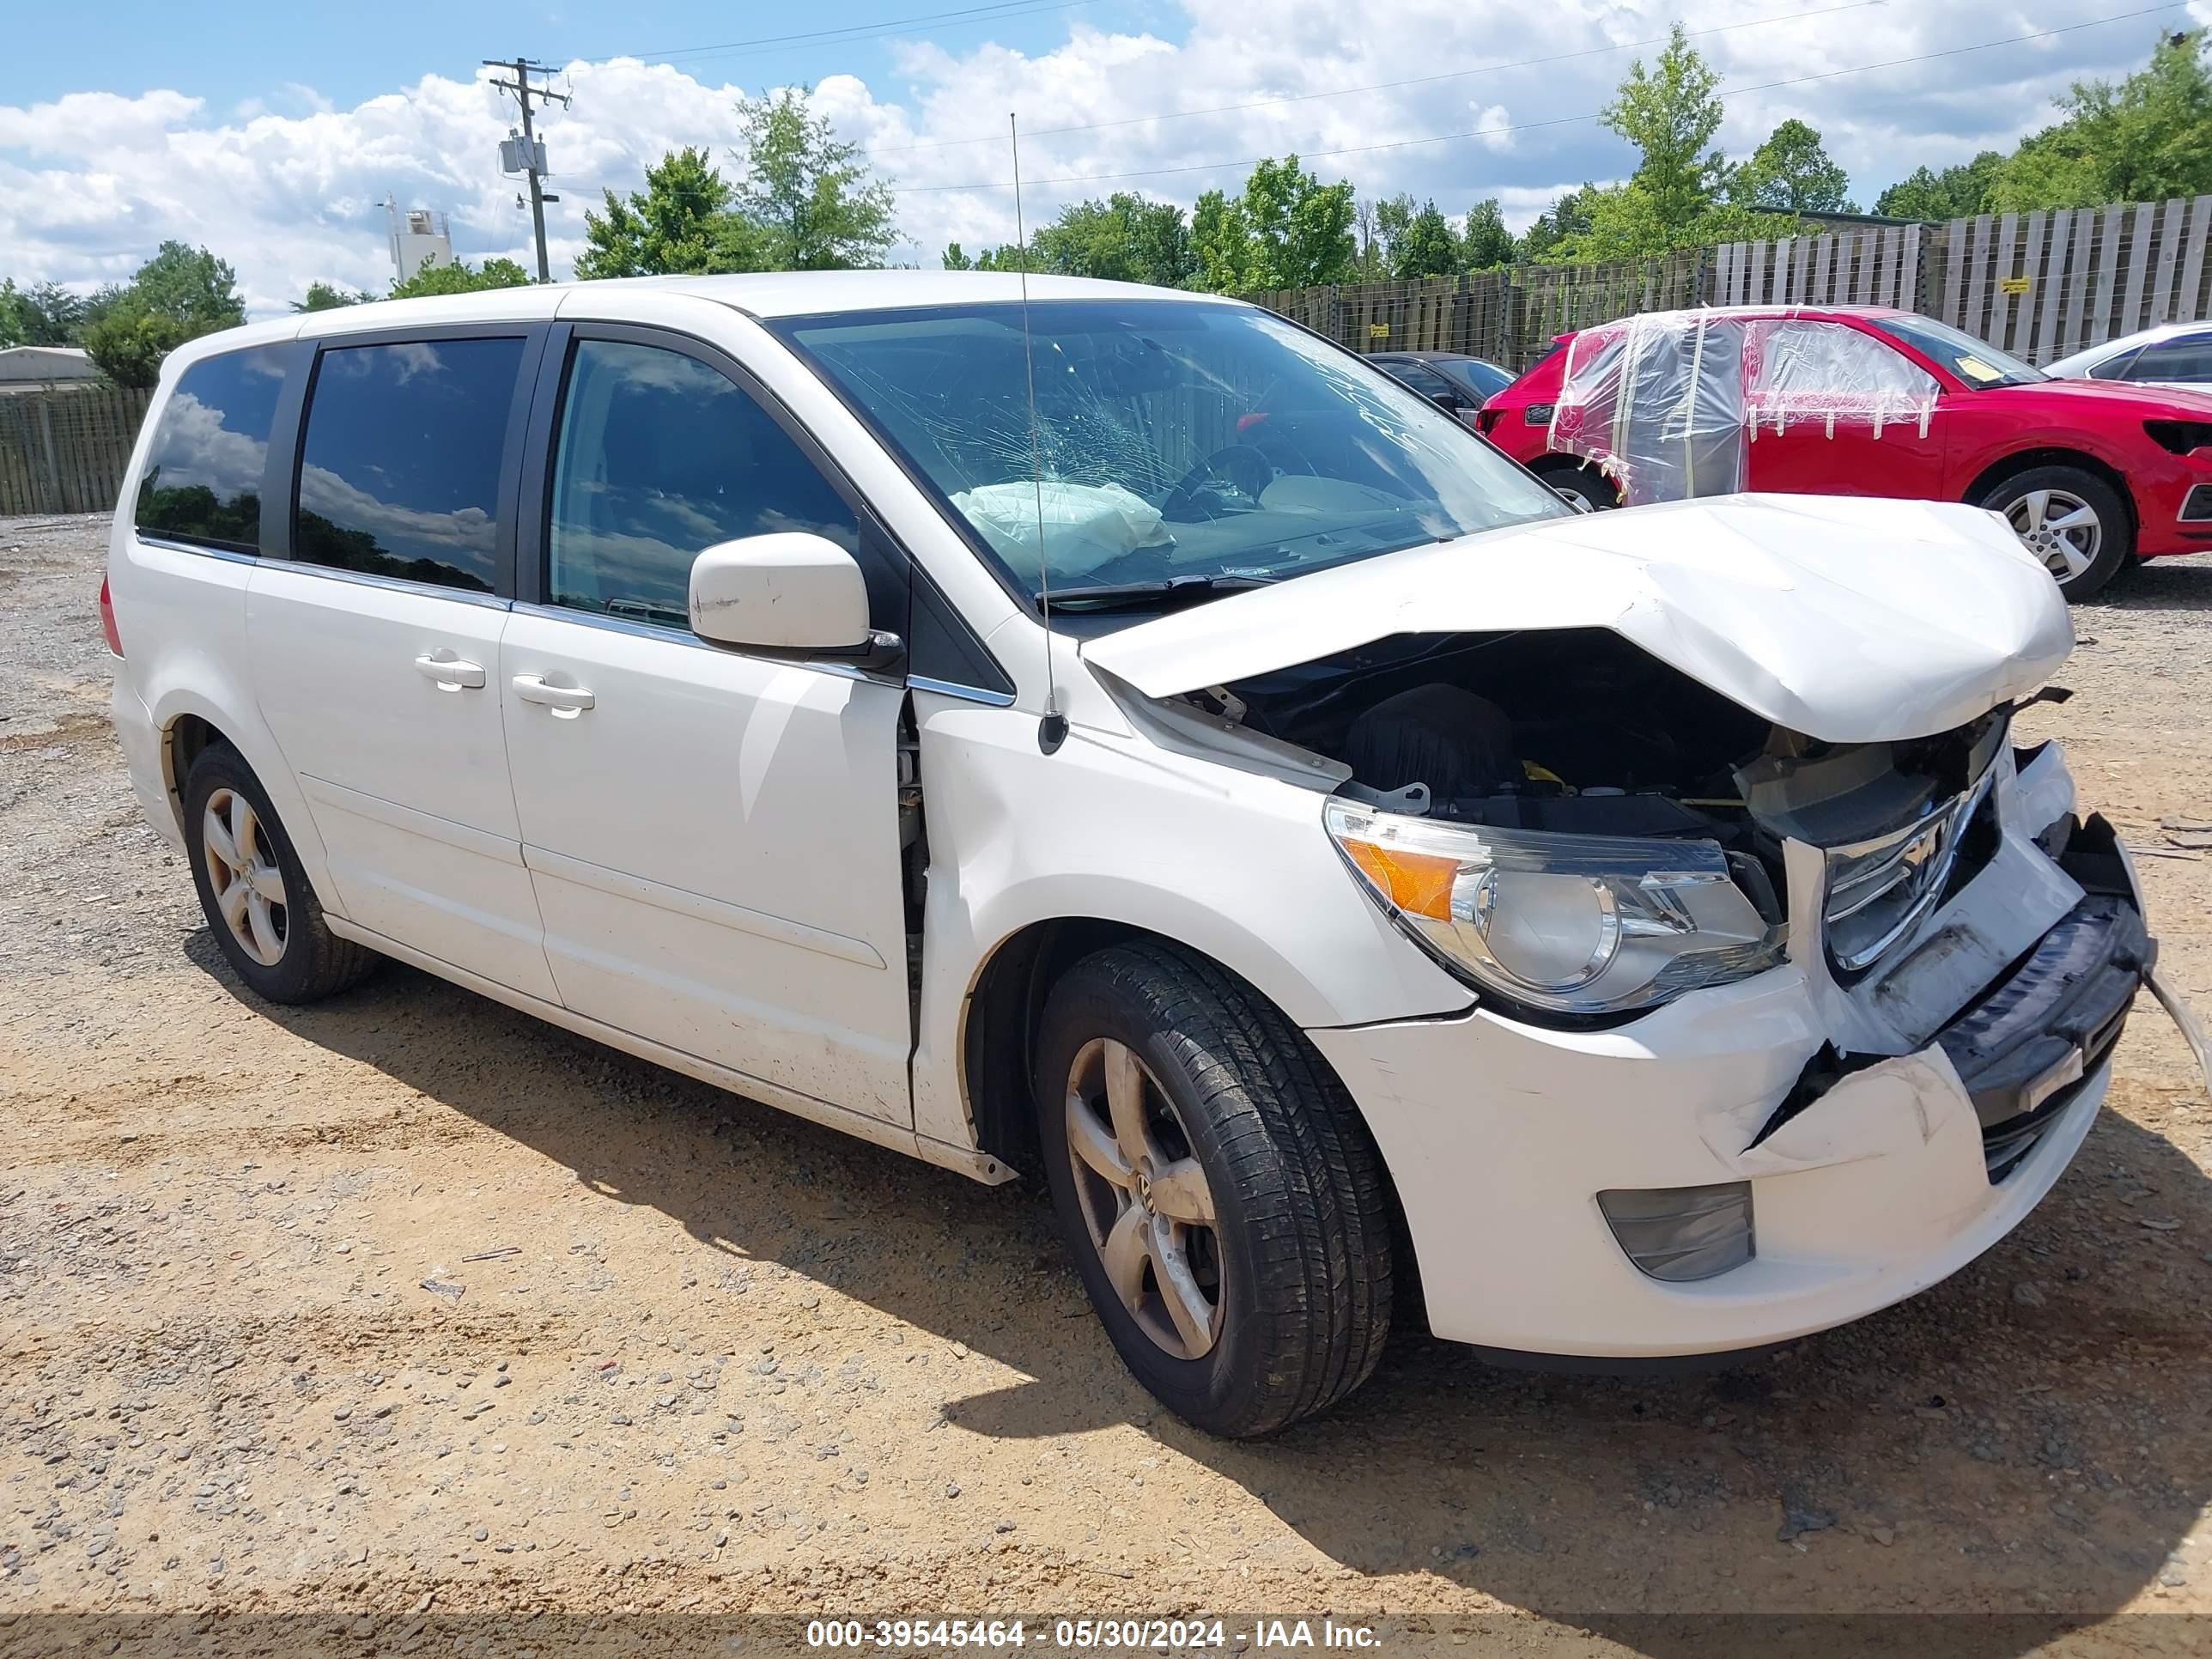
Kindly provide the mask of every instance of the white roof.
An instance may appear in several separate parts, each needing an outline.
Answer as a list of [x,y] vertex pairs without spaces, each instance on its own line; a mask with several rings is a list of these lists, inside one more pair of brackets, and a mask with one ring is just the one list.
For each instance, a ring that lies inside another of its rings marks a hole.
[[[711,301],[763,319],[814,313],[858,313],[922,307],[1018,301],[1022,279],[1014,273],[933,270],[836,270],[659,276],[522,286],[362,304],[270,319],[197,337],[177,349],[165,362],[165,374],[174,374],[205,356],[244,348],[380,330],[486,320],[535,321],[587,315],[591,295],[644,291]],[[1161,300],[1194,303],[1244,304],[1221,295],[1115,282],[1039,275],[1028,279],[1032,300]]]
[[[835,270],[635,278],[610,283],[564,285],[573,289],[651,287],[722,302],[760,317],[1018,301],[1022,279],[1015,273],[936,270]],[[1219,302],[1224,296],[1094,279],[1036,275],[1027,280],[1031,300],[1143,298]]]
[[96,378],[100,373],[82,348],[26,345],[0,349],[0,383],[59,381]]

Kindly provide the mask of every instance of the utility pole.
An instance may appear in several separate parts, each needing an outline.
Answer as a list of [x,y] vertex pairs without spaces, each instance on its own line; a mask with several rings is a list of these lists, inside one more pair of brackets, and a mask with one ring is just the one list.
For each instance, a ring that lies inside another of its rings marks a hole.
[[495,78],[490,84],[516,95],[521,109],[521,131],[519,147],[510,142],[501,143],[503,164],[519,156],[520,166],[507,165],[507,172],[522,171],[527,174],[535,241],[538,280],[542,283],[550,282],[544,210],[544,203],[561,199],[543,191],[541,180],[545,167],[544,146],[535,137],[532,118],[532,100],[557,101],[567,108],[571,96],[533,84],[532,75],[550,75],[551,70],[524,58],[514,60],[483,60],[485,66],[514,70],[514,81]]

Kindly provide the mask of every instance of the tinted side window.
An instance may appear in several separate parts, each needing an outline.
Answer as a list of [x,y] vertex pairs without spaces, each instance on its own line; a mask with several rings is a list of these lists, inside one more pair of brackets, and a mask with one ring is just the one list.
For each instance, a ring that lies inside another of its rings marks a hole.
[[2121,353],[2098,364],[2089,371],[2088,377],[2101,380],[2118,380],[2129,378],[2134,365],[2140,357],[2142,349],[2139,347]]
[[302,562],[481,592],[492,592],[495,579],[496,513],[502,451],[525,341],[513,337],[411,342],[327,349],[319,358],[303,436],[294,556]]
[[227,353],[198,362],[185,371],[162,413],[139,484],[135,521],[140,532],[252,554],[258,550],[263,474],[276,404],[284,384],[287,351],[277,346]]
[[548,597],[556,605],[676,627],[688,627],[688,574],[698,552],[723,541],[772,532],[802,531],[823,535],[860,558],[860,526],[854,512],[768,412],[720,371],[681,353],[636,343],[584,339],[573,349],[555,457],[548,532]]
[[2143,348],[2126,370],[2124,378],[2133,380],[2175,381],[2192,383],[2212,380],[2212,337],[2183,337],[2152,343]]
[[1442,374],[1425,365],[1416,362],[1398,362],[1389,365],[1389,371],[1402,382],[1422,395],[1432,399],[1454,400],[1461,394]]

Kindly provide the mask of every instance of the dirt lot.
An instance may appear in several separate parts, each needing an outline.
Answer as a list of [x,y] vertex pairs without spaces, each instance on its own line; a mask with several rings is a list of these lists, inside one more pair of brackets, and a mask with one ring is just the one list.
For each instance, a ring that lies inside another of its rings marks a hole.
[[[1040,1200],[923,1168],[603,1049],[404,969],[315,1009],[270,1009],[245,994],[205,935],[186,872],[138,817],[110,731],[95,607],[104,524],[0,520],[0,1631],[91,1633],[45,1613],[343,1612],[329,1638],[418,1644],[438,1615],[530,1612],[611,1620],[655,1612],[1417,1612],[1480,1646],[1693,1651],[1698,1626],[1641,1626],[1627,1615],[1880,1610],[2013,1614],[2212,1612],[2212,1210],[2208,1109],[2177,1036],[2146,999],[2124,1038],[2111,1106],[2052,1198],[1984,1260],[1916,1301],[1741,1371],[1652,1381],[1529,1377],[1409,1335],[1347,1409],[1262,1447],[1214,1443],[1158,1413],[1123,1374],[1059,1258]],[[2081,611],[2075,700],[2027,720],[2069,740],[2083,794],[2158,856],[2142,860],[2172,979],[2212,1014],[2212,851],[2182,848],[2212,816],[2212,556],[2145,570],[2113,603]],[[2112,1622],[2073,1646],[2180,1650],[2210,1626],[2148,1618]],[[2020,1651],[2042,1627],[1980,1622],[1978,1651]]]

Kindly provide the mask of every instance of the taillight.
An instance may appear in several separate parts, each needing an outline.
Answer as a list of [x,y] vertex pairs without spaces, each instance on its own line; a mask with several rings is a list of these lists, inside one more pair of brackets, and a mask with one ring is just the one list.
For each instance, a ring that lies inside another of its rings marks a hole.
[[102,629],[107,647],[112,653],[119,658],[124,654],[112,600],[108,580],[104,575],[98,599]]

